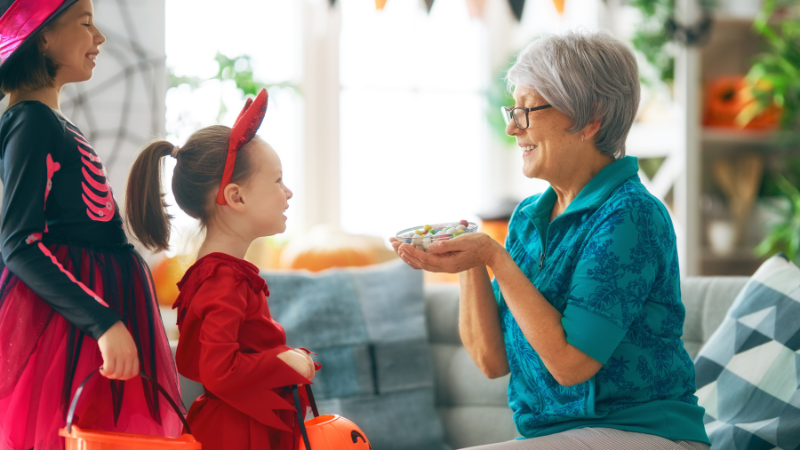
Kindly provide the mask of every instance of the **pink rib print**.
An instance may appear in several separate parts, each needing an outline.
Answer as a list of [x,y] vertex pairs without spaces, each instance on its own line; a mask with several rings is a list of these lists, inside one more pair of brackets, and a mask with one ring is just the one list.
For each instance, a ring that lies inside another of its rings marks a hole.
[[[76,135],[75,139],[78,143],[78,149],[82,155],[81,160],[83,164],[82,172],[84,179],[82,183],[83,193],[82,198],[87,207],[86,212],[90,219],[95,221],[106,222],[110,221],[114,217],[115,211],[115,205],[112,192],[107,177],[107,173],[99,157],[91,151],[92,148],[83,136],[75,130],[68,128]],[[97,178],[103,180],[98,182]]]
[[82,290],[93,298],[99,303],[106,307],[109,307],[109,305],[86,286],[75,278],[72,273],[68,272],[60,263],[55,257],[43,243],[39,242],[38,246],[43,253],[50,259],[52,263],[56,265],[62,273],[64,273],[72,282],[77,284]]
[[[53,161],[51,154],[48,154],[46,158],[47,173],[47,177],[46,188],[44,196],[44,204],[46,210],[46,205],[47,199],[49,194],[52,189],[52,179],[54,175],[62,166],[58,163]],[[48,229],[47,223],[45,221],[45,227],[44,232],[47,233]],[[30,235],[27,241],[31,239]],[[41,239],[41,235],[39,235],[39,239]]]

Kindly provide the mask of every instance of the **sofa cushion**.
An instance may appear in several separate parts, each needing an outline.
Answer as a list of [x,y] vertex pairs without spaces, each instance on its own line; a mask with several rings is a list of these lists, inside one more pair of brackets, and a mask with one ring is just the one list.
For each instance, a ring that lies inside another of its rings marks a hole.
[[413,270],[400,261],[365,268],[329,270],[316,275],[304,272],[262,272],[271,293],[269,305],[272,316],[285,328],[288,346],[308,348],[318,353],[317,358],[323,366],[314,379],[314,390],[322,414],[339,414],[353,421],[366,433],[374,448],[389,450],[441,450],[444,446],[444,430],[434,405],[434,375],[425,323],[425,312],[421,271]]
[[748,280],[748,277],[707,277],[686,277],[681,279],[681,296],[686,312],[682,338],[685,348],[693,360],[696,357],[700,349],[717,329],[724,319],[727,311]]
[[510,375],[494,379],[488,379],[475,364],[461,342],[458,329],[459,305],[459,288],[457,284],[426,284],[425,289],[426,313],[430,346],[434,361],[436,404],[444,425],[446,440],[454,448],[461,448],[512,440],[520,436],[516,430],[508,400],[508,386]]
[[800,371],[800,308],[800,269],[780,255],[769,259],[757,271],[734,301],[720,326],[700,352],[696,362],[698,404],[706,409],[705,417],[706,429],[714,448],[758,449],[779,447],[784,449],[797,448],[800,441],[800,393],[798,386]]

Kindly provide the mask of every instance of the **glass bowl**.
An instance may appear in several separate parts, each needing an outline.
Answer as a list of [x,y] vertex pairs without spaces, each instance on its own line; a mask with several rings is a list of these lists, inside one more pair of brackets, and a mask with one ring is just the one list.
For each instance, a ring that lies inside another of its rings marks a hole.
[[[444,240],[449,240],[467,233],[473,233],[477,231],[479,225],[463,220],[459,222],[450,222],[424,225],[405,229],[397,232],[395,237],[405,243],[410,244],[423,251],[427,251],[428,247],[432,242]],[[462,224],[467,223],[467,225]]]

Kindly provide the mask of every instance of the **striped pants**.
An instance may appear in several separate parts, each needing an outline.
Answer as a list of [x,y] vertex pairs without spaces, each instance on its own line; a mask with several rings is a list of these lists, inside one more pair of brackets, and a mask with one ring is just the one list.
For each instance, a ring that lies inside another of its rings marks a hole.
[[607,428],[581,428],[542,437],[511,441],[468,448],[471,450],[651,450],[709,450],[709,445],[694,441],[673,441],[653,435]]

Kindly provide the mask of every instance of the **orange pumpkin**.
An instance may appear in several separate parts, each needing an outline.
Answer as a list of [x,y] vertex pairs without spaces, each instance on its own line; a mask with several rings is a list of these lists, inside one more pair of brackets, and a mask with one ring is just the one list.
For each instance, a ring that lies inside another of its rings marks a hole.
[[366,249],[355,247],[349,247],[345,246],[339,247],[332,246],[328,247],[310,248],[297,254],[288,265],[288,269],[305,269],[315,273],[326,269],[338,267],[357,267],[370,265],[376,262],[372,256]]
[[152,270],[153,282],[159,304],[163,306],[172,306],[179,294],[177,284],[183,276],[185,271],[179,257],[165,257],[155,264]]
[[280,256],[280,269],[303,269],[315,272],[337,267],[359,267],[383,262],[396,257],[393,251],[387,249],[382,239],[377,237],[346,234],[334,229],[322,225],[311,230],[305,235],[292,239],[283,249]]
[[[308,437],[311,450],[370,450],[371,446],[363,431],[356,425],[352,422],[338,415],[321,415],[305,422]],[[306,450],[305,444],[301,439],[299,450]]]
[[708,126],[712,126],[751,129],[767,129],[776,127],[782,110],[774,105],[757,114],[752,113],[757,107],[753,93],[744,76],[725,76],[714,80],[709,83],[706,90],[705,111],[703,123]]

